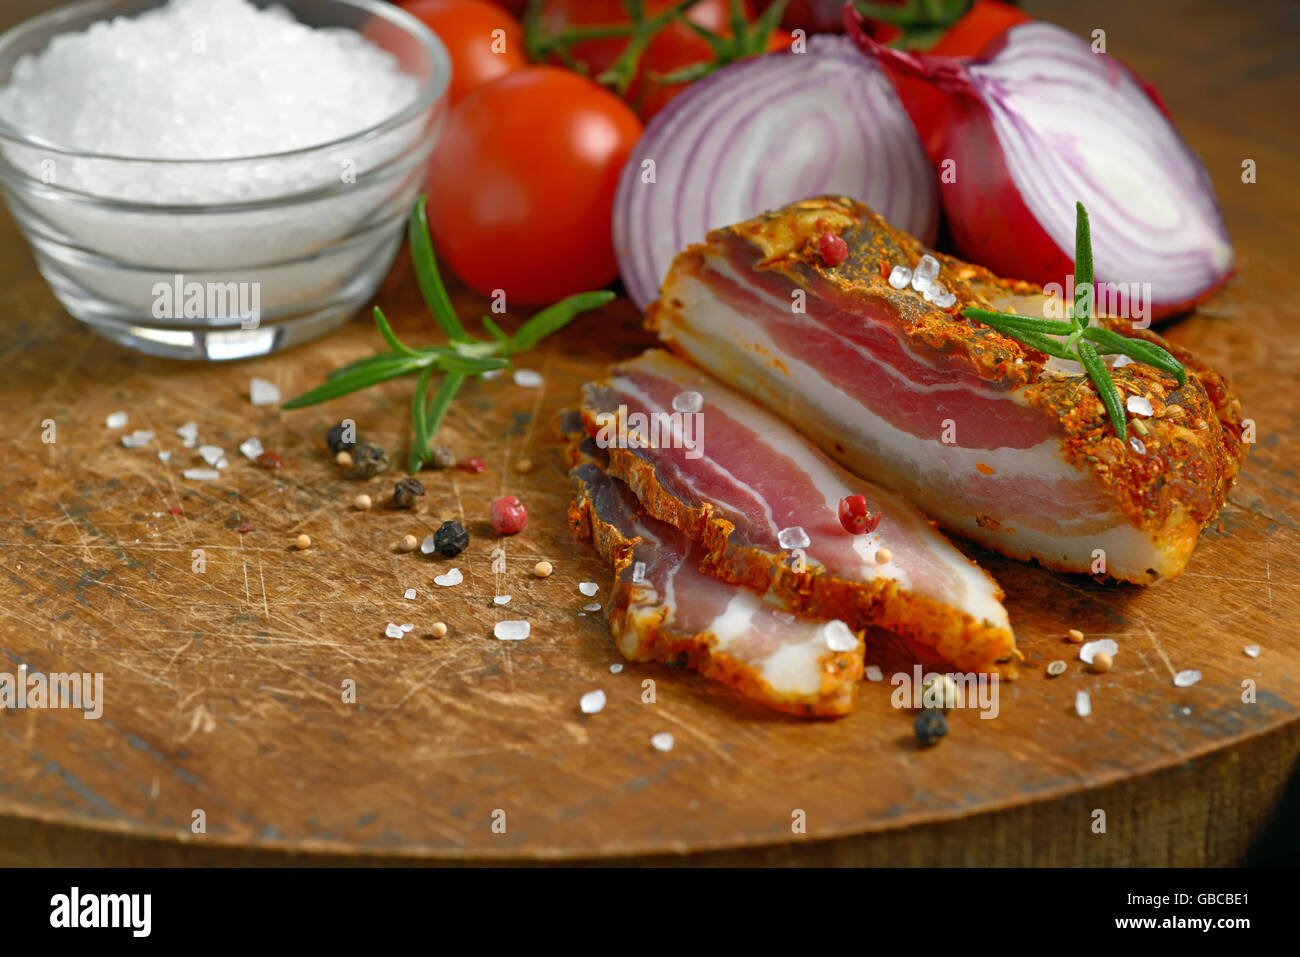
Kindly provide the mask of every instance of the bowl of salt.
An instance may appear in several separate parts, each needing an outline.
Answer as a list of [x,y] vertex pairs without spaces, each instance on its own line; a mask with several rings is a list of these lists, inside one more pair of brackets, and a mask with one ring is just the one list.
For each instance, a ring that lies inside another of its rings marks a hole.
[[71,315],[111,341],[156,355],[206,360],[240,359],[288,348],[338,327],[370,300],[397,253],[408,213],[425,179],[427,160],[444,122],[451,62],[439,39],[413,16],[380,0],[81,0],[26,21],[0,36],[0,188],[51,290]]

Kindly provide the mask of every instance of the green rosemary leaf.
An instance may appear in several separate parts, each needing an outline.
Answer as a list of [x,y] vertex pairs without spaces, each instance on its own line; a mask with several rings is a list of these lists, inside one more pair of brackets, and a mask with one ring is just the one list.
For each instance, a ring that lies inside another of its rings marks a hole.
[[509,360],[501,356],[479,356],[451,353],[442,355],[439,364],[440,368],[450,373],[454,372],[463,375],[472,375],[504,368],[509,365]]
[[422,194],[417,200],[408,222],[408,241],[418,284],[429,311],[452,342],[468,342],[472,340],[466,333],[452,305],[442,282],[434,254],[426,214],[426,199]]
[[395,359],[404,358],[389,352],[381,352],[346,364],[326,373],[326,379],[334,379],[359,369],[373,366]]
[[1075,356],[1059,341],[1048,336],[1029,331],[1015,332],[1013,337],[1030,347],[1051,356],[1062,359],[1075,360]]
[[1144,340],[1131,338],[1107,329],[1091,326],[1084,334],[1084,338],[1096,343],[1100,355],[1122,354],[1174,376],[1180,387],[1186,384],[1187,376],[1185,367],[1171,354],[1161,347]]
[[408,462],[409,471],[413,474],[419,470],[428,452],[430,441],[426,423],[427,419],[426,410],[428,402],[427,391],[432,368],[427,366],[420,374],[412,399],[412,421],[414,434]]
[[1089,219],[1086,210],[1081,202],[1076,202],[1075,290],[1074,314],[1080,326],[1087,327],[1094,313],[1095,305],[1094,274]]
[[421,354],[408,347],[397,338],[388,321],[379,306],[374,306],[374,320],[382,336],[388,344],[393,353],[409,356],[417,356]]
[[284,403],[282,409],[293,409],[321,403],[365,388],[372,385],[410,374],[429,364],[429,360],[400,356],[375,357],[378,361],[356,368],[329,379],[323,384]]
[[481,321],[484,326],[492,337],[497,340],[503,342],[508,342],[510,337],[503,331],[497,323],[488,316],[483,316]]
[[410,472],[418,472],[430,445],[448,408],[465,379],[465,375],[458,372],[448,372],[442,381],[427,411],[425,419],[425,434],[418,448],[420,455],[417,460],[416,453],[417,449],[413,449],[410,461]]
[[579,314],[604,306],[615,298],[615,293],[608,291],[596,291],[573,295],[535,314],[521,326],[512,339],[511,352],[521,352],[530,349],[543,339],[564,326]]
[[1123,441],[1127,441],[1126,412],[1120,395],[1106,367],[1101,361],[1093,344],[1086,340],[1080,340],[1077,344],[1078,356],[1099,394],[1119,437]]
[[1065,321],[991,311],[968,306],[961,315],[977,320],[1000,330],[1008,329],[1041,333],[1066,335],[1074,331],[1074,325]]

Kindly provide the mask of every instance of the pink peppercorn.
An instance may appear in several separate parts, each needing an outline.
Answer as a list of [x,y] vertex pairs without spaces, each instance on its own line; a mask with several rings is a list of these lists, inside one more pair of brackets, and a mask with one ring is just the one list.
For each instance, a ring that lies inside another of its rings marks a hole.
[[520,500],[515,496],[503,496],[492,501],[490,509],[490,518],[493,528],[499,533],[505,535],[515,534],[524,529],[527,523],[527,512]]
[[469,457],[457,464],[459,468],[467,472],[474,473],[481,473],[486,470],[486,465],[480,458],[474,457]]
[[818,246],[821,257],[826,264],[831,267],[838,266],[846,260],[848,253],[848,246],[841,236],[832,232],[825,232],[819,237]]
[[872,532],[878,527],[881,517],[879,513],[873,513],[868,509],[865,497],[861,495],[850,495],[842,498],[839,503],[838,512],[840,523],[850,534],[864,534]]

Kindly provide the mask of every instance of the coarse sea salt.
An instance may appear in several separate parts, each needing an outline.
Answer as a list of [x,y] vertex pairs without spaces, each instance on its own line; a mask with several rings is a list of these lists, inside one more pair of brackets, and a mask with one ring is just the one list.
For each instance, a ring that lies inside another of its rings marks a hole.
[[1173,684],[1178,687],[1190,687],[1201,681],[1202,675],[1198,670],[1185,670],[1177,672],[1173,679]]
[[261,441],[255,437],[251,437],[239,445],[240,452],[245,455],[248,459],[255,460],[265,451]]
[[665,732],[655,733],[651,738],[651,745],[657,750],[661,752],[669,752],[673,749],[675,742],[672,734]]
[[906,288],[910,283],[912,279],[912,270],[906,266],[898,265],[894,265],[891,270],[888,281],[891,287],[898,290]]
[[1085,691],[1080,691],[1076,693],[1075,704],[1076,713],[1081,717],[1086,717],[1091,714],[1091,704],[1090,695]]
[[633,572],[632,579],[633,583],[638,584],[645,581],[646,565],[644,561],[635,561],[633,568]]
[[592,597],[598,592],[599,588],[598,583],[587,581],[579,583],[578,587],[581,594],[588,597]]
[[523,387],[535,388],[541,385],[543,381],[542,375],[534,370],[526,369],[518,369],[513,372],[512,378],[515,385]]
[[583,695],[580,699],[579,703],[581,711],[585,714],[596,714],[603,710],[607,702],[606,694],[601,690],[594,690]]
[[1146,417],[1150,417],[1154,415],[1154,409],[1149,399],[1145,397],[1136,395],[1129,395],[1126,401],[1126,408],[1128,412]]
[[1116,356],[1112,364],[1112,368],[1122,368],[1133,363],[1135,360],[1126,355],[1121,354]]
[[618,674],[622,672],[624,668],[624,665],[620,663],[614,663],[609,666],[609,670],[611,674]]
[[388,623],[385,629],[385,635],[390,638],[399,639],[403,637],[404,633],[403,629],[398,625],[394,623]]
[[434,552],[436,547],[435,537],[432,535],[427,535],[420,545],[420,552],[423,554],[430,554]]
[[209,445],[204,445],[198,447],[198,452],[201,458],[210,466],[218,466],[224,457],[224,450],[220,447]]
[[414,626],[412,623],[404,623],[400,626],[400,630],[404,633],[408,633],[413,630]]
[[679,393],[672,399],[672,406],[675,411],[687,414],[699,412],[702,407],[703,398],[700,392],[691,390]]
[[505,641],[516,641],[528,639],[531,632],[531,624],[525,620],[503,620],[494,625],[494,635],[497,639]]
[[912,275],[911,285],[914,290],[922,293],[937,279],[941,267],[938,260],[927,254],[922,257]]
[[1078,658],[1088,664],[1092,664],[1096,653],[1104,652],[1113,658],[1119,651],[1117,643],[1112,639],[1105,638],[1083,644],[1079,650]]
[[858,639],[843,621],[833,620],[826,625],[823,632],[827,646],[833,652],[850,652],[856,649],[858,645]]
[[407,588],[404,592],[404,597],[408,600],[414,600],[417,596],[417,590],[414,588]]
[[1261,652],[1261,646],[1257,644],[1249,645],[1244,648],[1244,653],[1248,656],[1254,658],[1258,658]]
[[812,543],[803,526],[793,526],[780,529],[777,537],[779,548],[786,549],[805,548]]
[[168,450],[159,450],[157,454],[160,461],[164,462],[168,462],[172,456],[172,452]]
[[583,611],[590,612],[599,611],[601,607],[601,604],[597,602],[592,602],[583,606]]
[[140,448],[149,444],[154,438],[154,432],[146,430],[136,430],[122,437],[121,441],[123,446],[129,448]]
[[281,392],[275,384],[259,377],[251,377],[249,387],[249,395],[251,403],[256,406],[276,405],[281,402]]
[[434,580],[439,586],[450,587],[460,584],[463,580],[463,573],[457,568],[453,567],[449,571],[442,575],[436,576]]
[[883,681],[883,672],[879,665],[868,665],[865,669],[865,677],[872,682],[879,682]]
[[509,603],[511,599],[511,595],[497,595],[492,598],[495,605],[504,605]]
[[207,481],[220,479],[220,472],[214,469],[193,468],[184,470],[182,474],[184,478],[191,480]]
[[105,423],[106,427],[110,429],[120,429],[125,427],[128,422],[128,414],[124,411],[116,411],[107,416]]

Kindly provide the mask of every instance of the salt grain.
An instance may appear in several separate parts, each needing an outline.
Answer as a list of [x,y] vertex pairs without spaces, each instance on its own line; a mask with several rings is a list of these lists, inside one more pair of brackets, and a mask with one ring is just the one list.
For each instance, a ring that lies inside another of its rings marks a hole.
[[442,575],[436,576],[434,580],[437,585],[447,587],[458,585],[463,581],[463,573],[457,568],[453,567],[449,571]]
[[435,551],[436,547],[435,537],[432,535],[427,535],[419,547],[420,552],[427,555],[432,553]]
[[598,593],[599,587],[597,583],[588,581],[578,583],[579,592],[585,596],[591,597]]
[[239,445],[239,451],[249,459],[254,460],[264,453],[265,450],[260,440],[255,437],[251,437]]
[[210,466],[218,466],[224,457],[224,450],[219,447],[211,445],[203,445],[198,448],[198,452],[201,458]]
[[504,605],[509,603],[511,599],[511,595],[497,595],[492,598],[495,605]]
[[388,623],[385,630],[385,635],[390,638],[399,639],[403,637],[404,633],[401,627],[394,623]]
[[1148,398],[1136,395],[1129,395],[1126,401],[1126,408],[1128,412],[1138,415],[1149,417],[1154,416],[1154,410],[1151,403]]
[[583,611],[590,612],[599,611],[601,607],[601,604],[597,602],[589,603],[583,606]]
[[1178,687],[1190,687],[1201,681],[1202,675],[1198,670],[1185,670],[1177,672],[1173,679],[1173,684]]
[[251,403],[256,406],[278,405],[281,401],[281,392],[276,385],[264,379],[251,377],[249,387],[249,395]]
[[1083,644],[1079,649],[1078,658],[1087,664],[1092,664],[1095,656],[1099,652],[1104,652],[1112,657],[1118,653],[1118,645],[1113,639],[1104,638]]
[[858,639],[843,621],[833,620],[824,627],[823,632],[827,646],[832,652],[852,652],[858,647]]
[[1146,455],[1146,448],[1144,443],[1135,435],[1129,437],[1129,444],[1133,451],[1140,455]]
[[1080,717],[1087,717],[1091,712],[1091,703],[1089,694],[1083,690],[1076,693],[1075,704],[1075,710]]
[[633,569],[632,582],[638,584],[645,581],[646,564],[642,561],[638,561],[634,563]]
[[1261,651],[1261,646],[1257,644],[1244,647],[1244,653],[1248,656],[1254,658],[1259,658]]
[[868,665],[865,669],[865,675],[867,679],[872,682],[879,682],[883,681],[883,672],[879,665]]
[[214,469],[195,468],[184,470],[182,474],[184,478],[191,480],[202,481],[208,481],[215,480],[220,478],[220,472]]
[[923,292],[937,279],[941,267],[938,260],[927,254],[922,257],[913,274],[911,281],[912,288],[919,292]]
[[652,735],[651,739],[651,745],[657,750],[661,752],[670,752],[674,746],[674,739],[672,734],[666,732],[663,732]]
[[1122,368],[1135,362],[1132,358],[1126,355],[1120,354],[1113,360],[1112,368]]
[[404,593],[404,597],[408,600],[414,600],[417,596],[417,590],[414,588],[407,588]]
[[400,626],[400,630],[404,633],[408,633],[412,631],[415,626],[411,623],[404,623]]
[[603,710],[607,702],[606,694],[601,690],[594,690],[583,695],[580,699],[579,703],[581,711],[585,714],[596,714]]
[[521,387],[532,388],[539,387],[544,381],[542,375],[534,370],[526,369],[518,369],[513,372],[512,379],[514,384]]
[[121,441],[123,446],[127,448],[140,448],[149,444],[154,438],[154,432],[146,430],[136,430],[128,435],[123,436]]
[[806,548],[811,544],[811,540],[802,526],[794,526],[780,529],[777,536],[778,544],[782,549]]
[[505,620],[496,623],[494,627],[494,635],[497,639],[507,641],[515,641],[527,639],[531,631],[531,624],[525,620]]
[[105,424],[108,429],[120,429],[126,426],[128,422],[128,414],[124,411],[117,411],[110,414],[106,419]]
[[700,411],[703,403],[703,396],[697,391],[685,391],[675,395],[672,401],[672,406],[675,411],[687,414],[692,414]]
[[912,270],[906,266],[898,265],[894,265],[889,276],[889,283],[892,288],[901,290],[907,287],[912,279]]
[[171,451],[167,450],[159,450],[157,454],[159,460],[165,463],[169,461],[172,455]]
[[614,663],[609,666],[609,671],[613,674],[618,674],[622,672],[624,668],[624,665],[620,663]]

